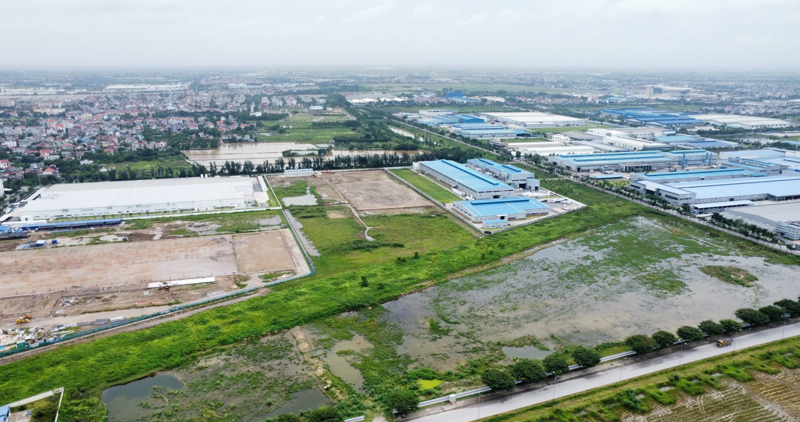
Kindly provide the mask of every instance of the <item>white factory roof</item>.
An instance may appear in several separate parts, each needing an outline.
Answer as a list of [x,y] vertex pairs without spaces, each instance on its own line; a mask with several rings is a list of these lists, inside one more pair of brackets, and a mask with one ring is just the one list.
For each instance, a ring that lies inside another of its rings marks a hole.
[[790,123],[786,121],[778,119],[753,116],[748,116],[725,114],[701,114],[699,115],[693,115],[690,117],[707,122],[714,122],[722,124],[734,124],[757,125],[777,125]]
[[155,204],[197,202],[204,203],[227,200],[253,200],[255,179],[244,177],[225,177],[223,178],[189,178],[159,179],[71,184],[57,184],[45,189],[33,200],[23,207],[22,211],[26,212],[59,209],[83,209],[105,207],[117,207]]
[[578,121],[585,120],[572,117],[545,113],[541,112],[498,112],[496,113],[480,113],[480,115],[485,116],[491,119],[499,120],[512,121],[518,122],[524,124],[537,124],[555,122],[561,122]]
[[783,220],[796,221],[800,221],[800,201],[795,202],[773,203],[766,205],[757,205],[739,209],[738,208],[734,214],[742,216],[758,216],[775,222]]

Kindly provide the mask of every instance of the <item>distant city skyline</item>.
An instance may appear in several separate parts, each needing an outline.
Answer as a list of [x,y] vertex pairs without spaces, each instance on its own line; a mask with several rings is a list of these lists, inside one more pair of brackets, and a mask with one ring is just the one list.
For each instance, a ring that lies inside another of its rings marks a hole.
[[280,2],[232,1],[228,2],[143,0],[137,1],[35,1],[6,0],[0,3],[0,69],[109,68],[215,68],[332,66],[375,67],[568,68],[583,68],[638,71],[709,70],[719,71],[756,70],[792,71],[800,68],[800,1],[793,0],[673,1],[609,0],[531,1],[513,0],[491,2],[465,1],[373,1],[359,0]]

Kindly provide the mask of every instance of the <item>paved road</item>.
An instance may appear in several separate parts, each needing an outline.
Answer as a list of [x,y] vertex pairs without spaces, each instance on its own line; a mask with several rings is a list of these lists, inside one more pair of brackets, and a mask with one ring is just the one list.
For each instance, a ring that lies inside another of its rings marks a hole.
[[593,373],[539,389],[506,397],[485,403],[472,405],[415,419],[414,422],[456,422],[471,421],[507,412],[545,402],[557,398],[616,383],[622,380],[638,377],[689,363],[732,352],[743,348],[756,346],[782,339],[783,336],[787,337],[800,336],[800,324],[791,324],[784,327],[779,327],[737,337],[733,346],[719,348],[712,344],[705,345],[679,352],[653,358],[616,369]]

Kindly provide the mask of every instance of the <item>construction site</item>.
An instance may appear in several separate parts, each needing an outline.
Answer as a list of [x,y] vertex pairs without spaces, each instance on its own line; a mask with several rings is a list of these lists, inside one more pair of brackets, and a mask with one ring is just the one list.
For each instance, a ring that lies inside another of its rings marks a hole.
[[25,248],[31,241],[14,241],[18,249],[0,253],[0,263],[7,276],[0,280],[0,327],[5,329],[87,322],[117,317],[128,318],[157,312],[176,304],[185,304],[261,285],[267,281],[308,273],[310,269],[290,230],[284,227],[280,216],[258,212],[210,216],[203,221],[173,219],[161,222],[129,221],[119,227],[61,233],[35,232],[31,239],[59,239],[55,243],[48,240],[43,247]]

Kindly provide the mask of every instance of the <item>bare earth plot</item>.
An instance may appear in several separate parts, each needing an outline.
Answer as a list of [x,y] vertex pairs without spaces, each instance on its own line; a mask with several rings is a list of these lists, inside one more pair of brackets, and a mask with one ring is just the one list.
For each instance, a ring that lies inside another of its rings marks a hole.
[[0,253],[0,268],[6,269],[0,279],[0,297],[27,294],[36,294],[57,291],[128,285],[132,286],[144,283],[210,276],[222,276],[237,273],[254,273],[280,270],[307,271],[307,267],[290,233],[286,229],[267,232],[233,236],[229,235],[205,236],[163,240],[152,242],[129,242],[75,247],[17,251]]
[[427,200],[409,188],[397,182],[391,178],[383,171],[376,170],[374,171],[364,171],[323,173],[323,177],[336,187],[336,188],[347,200],[352,205],[359,211],[368,211],[402,209],[420,207],[428,207],[433,205]]

